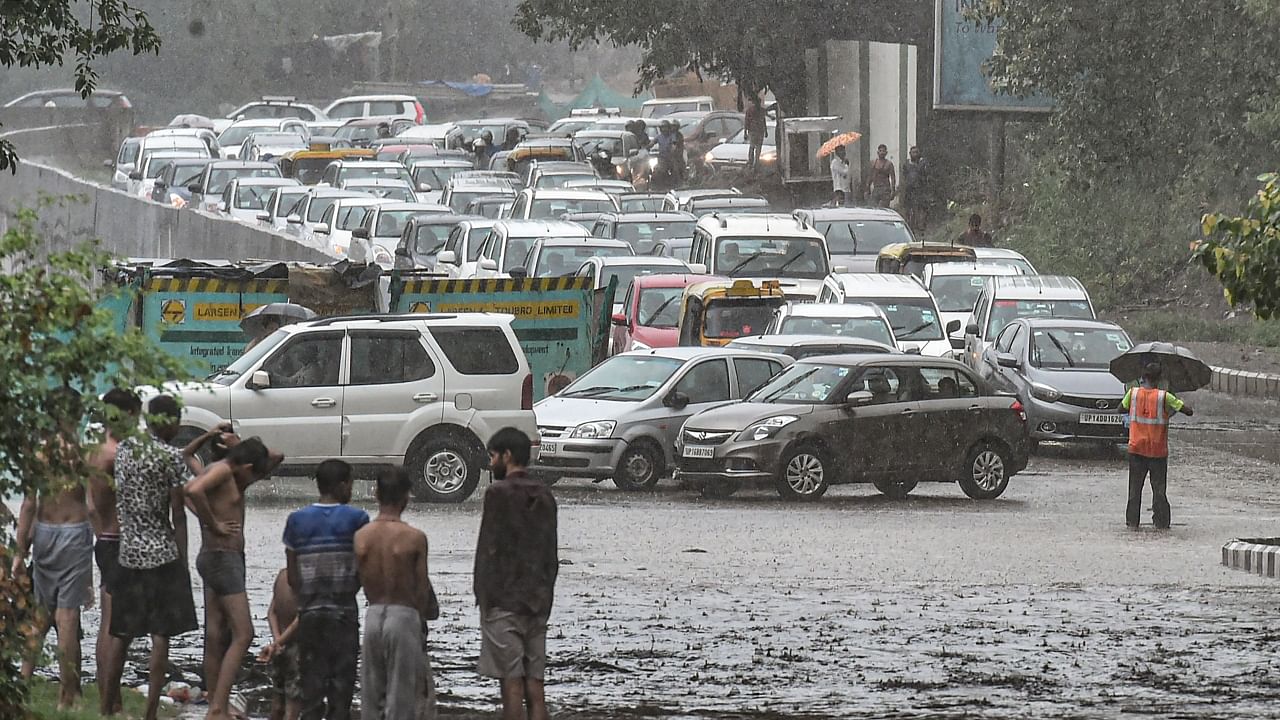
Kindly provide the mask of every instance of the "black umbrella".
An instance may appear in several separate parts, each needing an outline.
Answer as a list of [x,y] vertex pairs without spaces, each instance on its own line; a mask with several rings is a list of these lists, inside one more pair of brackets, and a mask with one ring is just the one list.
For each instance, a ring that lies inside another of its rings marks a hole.
[[263,334],[265,330],[265,324],[269,321],[274,321],[280,326],[311,320],[317,317],[316,313],[306,307],[291,303],[272,303],[258,307],[249,313],[240,321],[240,326],[245,333],[251,337],[257,337]]
[[1145,366],[1151,363],[1158,363],[1162,369],[1162,387],[1174,393],[1193,391],[1209,385],[1212,378],[1212,369],[1184,347],[1162,342],[1141,343],[1113,359],[1109,366],[1111,374],[1123,382],[1135,382],[1141,378]]

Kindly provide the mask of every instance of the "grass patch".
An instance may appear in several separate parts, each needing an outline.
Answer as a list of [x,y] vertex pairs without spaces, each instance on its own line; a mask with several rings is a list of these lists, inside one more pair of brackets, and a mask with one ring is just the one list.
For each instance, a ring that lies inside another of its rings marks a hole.
[[[82,685],[82,696],[78,708],[71,710],[57,710],[59,688],[58,683],[39,678],[33,678],[30,685],[28,707],[32,716],[38,720],[101,720],[98,711],[98,690],[95,682]],[[142,718],[145,713],[146,697],[131,688],[124,688],[122,692],[124,711],[120,717]],[[173,718],[178,716],[178,707],[161,702],[158,715],[163,718]]]
[[1217,320],[1203,317],[1190,313],[1170,311],[1145,311],[1125,314],[1121,317],[1105,317],[1124,326],[1136,341],[1158,340],[1169,342],[1218,342],[1261,347],[1280,347],[1280,321],[1261,321],[1251,318],[1240,318],[1229,320]]

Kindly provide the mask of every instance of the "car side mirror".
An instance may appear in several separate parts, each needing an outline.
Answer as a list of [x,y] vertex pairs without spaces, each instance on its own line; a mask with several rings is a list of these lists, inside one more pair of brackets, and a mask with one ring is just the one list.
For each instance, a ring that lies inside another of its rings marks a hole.
[[521,267],[515,267],[510,270],[509,275],[514,279],[524,279],[529,276],[529,272],[527,268]]
[[328,224],[324,223],[320,223],[315,226],[313,232],[318,235],[326,235],[330,233],[330,228]]
[[639,149],[633,148],[627,152],[627,157],[635,157],[639,155]]
[[996,355],[997,363],[1000,367],[1011,368],[1018,368],[1021,364],[1015,355],[1003,352]]
[[302,217],[296,214],[292,214],[286,217],[286,222],[289,224],[302,224]]
[[452,250],[444,250],[436,256],[437,263],[444,264],[457,265],[458,261],[456,252]]
[[427,192],[431,192],[433,188],[430,184],[426,183],[419,183],[417,187],[418,191],[426,193]]
[[975,335],[975,336],[979,334],[979,328],[977,323],[969,323],[965,328],[965,334],[968,335]]
[[115,165],[115,161],[108,159],[103,162],[103,167],[108,168],[114,169]]
[[497,262],[494,260],[489,258],[485,258],[480,260],[478,265],[479,269],[492,272],[497,270]]
[[203,187],[199,184],[191,184],[187,186],[187,191],[193,195],[203,194]]
[[611,321],[613,325],[618,326],[626,326],[628,323],[625,315],[621,313],[615,313],[611,315]]
[[404,257],[406,258],[410,257],[410,252],[408,248],[404,246],[397,246],[394,252],[395,255],[399,257]]
[[953,334],[961,329],[962,323],[959,319],[953,320],[947,323],[946,327],[946,331],[948,335]]
[[139,171],[134,171],[129,173],[129,179],[137,181],[143,179],[143,174]]
[[674,390],[664,398],[664,405],[676,410],[681,410],[688,406],[690,402],[690,398],[684,393]]
[[353,230],[352,233],[352,237],[357,239],[368,240],[370,236],[368,228],[361,227]]
[[720,138],[717,144],[725,144],[728,142],[728,138]]
[[846,266],[835,266],[832,270],[833,273],[848,273],[850,269]]
[[871,392],[864,390],[860,390],[849,394],[846,398],[846,405],[852,407],[858,407],[868,405],[873,401],[874,397]]
[[253,390],[271,388],[270,373],[264,370],[259,370],[252,373],[249,383],[247,383],[247,387]]
[[256,214],[256,219],[261,222],[269,222],[271,218],[269,213],[264,212]]
[[701,263],[690,263],[689,266],[691,274],[701,275],[702,274],[707,274],[707,268],[705,264]]

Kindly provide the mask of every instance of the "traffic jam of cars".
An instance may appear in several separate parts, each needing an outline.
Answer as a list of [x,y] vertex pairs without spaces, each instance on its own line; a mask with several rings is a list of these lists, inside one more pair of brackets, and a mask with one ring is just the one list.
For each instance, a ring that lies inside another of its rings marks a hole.
[[[469,497],[480,481],[487,436],[505,426],[521,427],[540,442],[530,473],[553,483],[566,476],[610,480],[623,491],[649,490],[665,480],[712,498],[763,487],[788,500],[815,500],[837,484],[868,483],[888,497],[903,498],[922,482],[956,483],[971,499],[997,499],[1041,442],[1124,443],[1126,432],[1119,404],[1125,387],[1107,371],[1110,360],[1134,347],[1124,328],[1098,319],[1086,288],[1075,278],[1041,274],[1016,251],[917,241],[901,215],[887,208],[811,207],[780,213],[767,198],[713,185],[718,171],[741,163],[746,151],[742,114],[716,110],[698,98],[648,102],[642,119],[593,110],[548,125],[524,118],[489,118],[429,124],[414,97],[388,95],[339,98],[323,109],[285,97],[265,97],[216,120],[180,115],[173,126],[124,140],[112,164],[114,187],[141,197],[276,230],[337,259],[454,280],[586,277],[591,288],[614,288],[601,362],[535,404],[531,371],[508,317],[468,313],[371,319],[327,318],[291,325],[269,336],[202,385],[180,389],[189,412],[209,426],[229,420],[303,463],[333,454],[325,439],[343,437],[341,455],[355,464],[405,464],[424,498],[448,503]],[[662,187],[649,148],[658,119],[676,119],[686,136],[685,166],[676,174],[703,187]],[[460,398],[430,418],[414,411],[447,395]],[[266,387],[282,391],[260,408]]]

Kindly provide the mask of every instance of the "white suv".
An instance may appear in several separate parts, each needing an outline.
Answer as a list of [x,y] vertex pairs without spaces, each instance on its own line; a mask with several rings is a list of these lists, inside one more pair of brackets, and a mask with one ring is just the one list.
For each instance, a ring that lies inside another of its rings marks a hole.
[[505,427],[517,427],[537,442],[537,427],[532,409],[533,383],[528,364],[511,327],[512,315],[464,313],[336,317],[283,327],[203,383],[173,383],[165,387],[183,401],[183,437],[195,435],[228,421],[242,437],[259,436],[271,448],[284,452],[288,468],[305,471],[332,457],[366,469],[401,464],[410,472],[417,497],[435,502],[461,502],[472,494],[487,463],[485,447],[492,434]]

